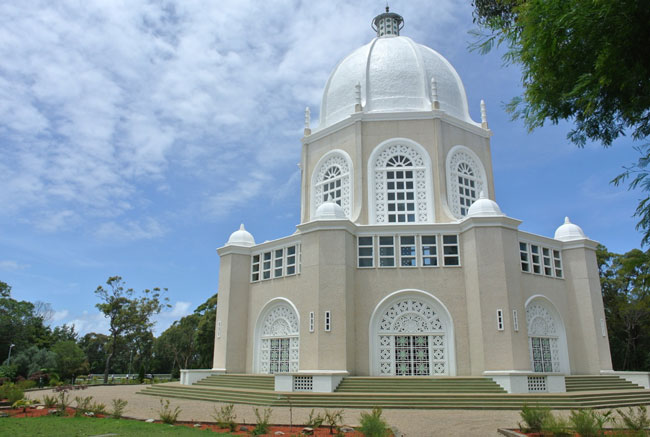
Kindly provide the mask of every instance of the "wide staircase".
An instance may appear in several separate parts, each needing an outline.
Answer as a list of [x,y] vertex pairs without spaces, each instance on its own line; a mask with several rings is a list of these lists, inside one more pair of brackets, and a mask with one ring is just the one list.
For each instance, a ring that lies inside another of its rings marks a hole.
[[490,379],[471,377],[401,377],[397,378],[345,377],[335,393],[291,392],[274,392],[274,376],[260,375],[228,375],[209,376],[191,386],[184,386],[177,383],[157,384],[141,390],[140,394],[164,397],[284,407],[360,408],[367,409],[377,406],[384,408],[439,409],[519,409],[525,404],[550,407],[555,409],[610,408],[646,404],[650,404],[650,390],[645,390],[616,376],[567,376],[567,393],[509,394]]

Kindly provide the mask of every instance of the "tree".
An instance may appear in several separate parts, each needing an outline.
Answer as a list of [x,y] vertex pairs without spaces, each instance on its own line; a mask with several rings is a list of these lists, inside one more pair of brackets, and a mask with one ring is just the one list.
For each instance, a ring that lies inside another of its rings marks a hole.
[[19,351],[11,357],[9,364],[16,367],[16,374],[26,378],[35,373],[45,369],[48,371],[53,371],[56,367],[56,355],[52,352],[46,349],[40,349],[36,346],[32,346]]
[[158,314],[166,304],[168,298],[160,299],[161,288],[144,289],[139,297],[132,288],[126,289],[121,277],[115,276],[108,278],[106,283],[107,287],[98,286],[94,293],[102,300],[96,306],[109,320],[109,328],[110,338],[105,361],[104,376],[104,383],[107,383],[111,360],[115,354],[120,337],[132,335],[137,332],[150,331],[155,323],[150,319],[154,314]]
[[89,366],[86,356],[81,348],[72,340],[67,340],[56,343],[51,350],[56,356],[56,361],[57,369],[61,378],[72,378],[81,373],[87,373]]
[[[512,100],[507,106],[514,118],[522,118],[529,129],[540,127],[547,121],[555,124],[562,120],[573,120],[574,126],[567,137],[578,146],[584,146],[587,140],[597,141],[608,147],[617,138],[629,132],[635,140],[645,139],[650,133],[650,45],[646,43],[650,38],[650,8],[644,0],[473,0],[474,20],[483,31],[474,47],[485,53],[496,44],[506,44],[505,62],[518,65],[522,71],[523,95]],[[619,183],[632,176],[631,189],[638,186],[650,192],[650,176],[644,171],[650,159],[650,144],[639,146],[641,159],[613,181]],[[650,199],[646,198],[639,205],[635,214],[641,219],[637,227],[644,231],[644,244],[650,242]]]
[[105,360],[110,339],[109,336],[99,333],[88,333],[81,338],[78,343],[87,357],[89,364],[89,373],[99,373],[104,371]]

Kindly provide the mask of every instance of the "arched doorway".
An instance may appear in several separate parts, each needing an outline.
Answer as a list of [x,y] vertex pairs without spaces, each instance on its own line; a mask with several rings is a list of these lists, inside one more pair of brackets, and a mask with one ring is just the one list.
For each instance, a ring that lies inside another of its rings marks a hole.
[[532,371],[546,373],[569,373],[568,351],[564,325],[558,311],[549,300],[541,296],[535,296],[526,302],[526,315],[529,352]]
[[414,376],[451,375],[455,374],[455,366],[453,340],[453,324],[449,313],[442,303],[430,294],[417,290],[406,290],[393,293],[380,302],[372,315],[370,328],[371,354],[371,374],[381,376]]
[[256,329],[256,352],[255,373],[271,374],[287,372],[297,372],[299,367],[299,319],[296,309],[290,301],[283,299],[276,299],[268,303],[258,318]]

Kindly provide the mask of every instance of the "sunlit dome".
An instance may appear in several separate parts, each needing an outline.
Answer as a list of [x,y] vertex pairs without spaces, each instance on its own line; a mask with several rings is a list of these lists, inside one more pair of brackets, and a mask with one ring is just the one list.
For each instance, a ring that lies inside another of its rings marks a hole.
[[342,207],[335,202],[328,200],[319,206],[316,210],[314,219],[319,220],[341,220],[347,218],[345,213]]
[[[329,77],[322,98],[319,130],[348,117],[356,111],[357,97],[356,85],[360,84],[360,96],[363,112],[370,113],[428,111],[432,110],[432,78],[435,79],[434,91],[441,110],[457,118],[474,124],[469,115],[465,89],[459,76],[451,64],[437,52],[404,36],[399,36],[399,31],[402,21],[398,14],[388,13],[376,17],[372,24],[379,35],[368,44],[354,51],[339,63]],[[388,21],[385,27],[380,27],[383,21]]]
[[587,238],[582,229],[578,225],[571,223],[568,217],[565,217],[565,223],[556,229],[555,233],[554,238],[561,241],[570,241],[583,239]]
[[484,217],[505,216],[496,202],[490,199],[482,192],[481,192],[479,197],[470,207],[467,214],[467,217]]
[[247,231],[245,229],[243,224],[241,224],[239,229],[231,234],[226,245],[229,246],[236,246],[251,247],[255,245],[255,241],[253,235]]

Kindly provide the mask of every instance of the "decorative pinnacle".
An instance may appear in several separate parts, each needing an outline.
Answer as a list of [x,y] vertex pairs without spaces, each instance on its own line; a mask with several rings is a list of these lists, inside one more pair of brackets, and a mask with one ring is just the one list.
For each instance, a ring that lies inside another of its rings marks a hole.
[[399,36],[399,32],[403,27],[404,19],[398,14],[389,12],[389,7],[386,5],[386,12],[379,15],[374,18],[371,25],[372,29],[377,32],[377,37],[390,36]]
[[571,224],[571,223],[568,216],[566,216],[565,219],[564,224]]
[[482,126],[485,128],[487,128],[488,124],[487,123],[487,114],[485,102],[486,101],[482,100],[480,102],[481,118]]
[[305,111],[304,131],[304,135],[306,136],[311,134],[310,123],[310,108],[306,106]]
[[440,107],[438,95],[437,83],[434,77],[432,77],[431,80],[431,95],[432,109],[439,109]]
[[241,223],[240,226],[239,230],[245,230],[245,228],[243,223]]

